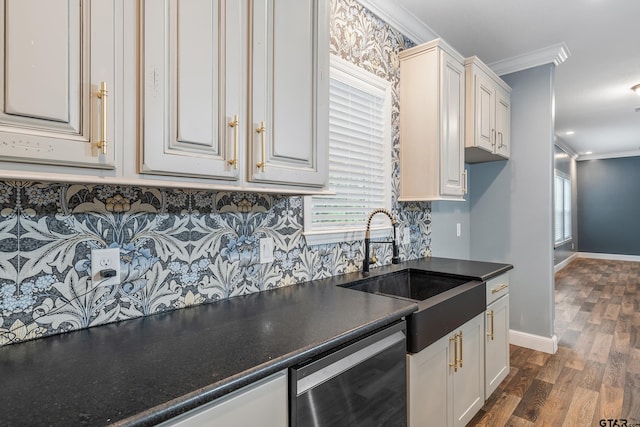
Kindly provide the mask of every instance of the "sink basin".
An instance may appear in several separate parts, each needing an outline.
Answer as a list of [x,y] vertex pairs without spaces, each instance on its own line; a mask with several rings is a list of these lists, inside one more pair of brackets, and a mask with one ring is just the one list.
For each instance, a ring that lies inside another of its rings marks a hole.
[[351,285],[346,287],[352,289],[359,290],[370,293],[387,295],[409,299],[413,300],[422,301],[461,285],[469,281],[467,278],[461,278],[457,276],[449,276],[418,270],[406,269],[381,276],[373,277]]
[[416,353],[486,310],[486,303],[485,282],[477,281],[461,276],[448,275],[413,269],[405,269],[348,283],[341,286],[351,289],[389,297],[400,298],[417,302],[418,310],[407,317],[407,350],[412,353]]

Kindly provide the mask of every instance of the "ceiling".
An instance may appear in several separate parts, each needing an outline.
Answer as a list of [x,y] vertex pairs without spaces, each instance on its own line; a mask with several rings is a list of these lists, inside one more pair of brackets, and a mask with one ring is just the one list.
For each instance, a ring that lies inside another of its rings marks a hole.
[[464,56],[478,55],[488,65],[563,43],[568,47],[569,57],[557,67],[555,75],[556,135],[564,145],[579,155],[579,159],[640,155],[640,112],[634,112],[640,105],[640,97],[631,90],[631,86],[640,83],[640,1],[635,0],[419,0],[367,0],[373,11],[378,13],[385,8],[388,13],[380,14],[414,26],[424,26],[415,33],[425,41],[434,34],[443,38]]

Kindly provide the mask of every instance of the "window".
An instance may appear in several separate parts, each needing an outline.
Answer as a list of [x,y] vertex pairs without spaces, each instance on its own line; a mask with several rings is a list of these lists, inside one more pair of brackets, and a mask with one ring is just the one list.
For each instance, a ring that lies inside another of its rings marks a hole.
[[572,199],[571,192],[571,181],[569,175],[561,171],[556,169],[555,174],[555,214],[554,218],[555,224],[555,244],[559,245],[572,239],[571,226],[571,203]]
[[[372,210],[382,207],[389,209],[391,204],[391,174],[390,165],[391,149],[390,138],[391,116],[391,86],[389,82],[332,55],[330,72],[329,113],[329,190],[336,195],[307,197],[305,201],[305,236],[309,244],[318,244],[363,239],[367,216]],[[372,224],[373,235],[381,236],[380,229],[391,229],[381,216],[377,216]]]

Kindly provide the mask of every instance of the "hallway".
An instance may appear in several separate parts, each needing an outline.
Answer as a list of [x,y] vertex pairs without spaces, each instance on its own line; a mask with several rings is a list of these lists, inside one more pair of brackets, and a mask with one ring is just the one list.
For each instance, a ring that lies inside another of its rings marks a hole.
[[640,314],[637,310],[640,302],[640,263],[634,262],[578,258],[555,275],[555,329],[559,339],[558,353],[552,355],[511,345],[511,372],[468,426],[614,426],[613,420],[618,420],[617,425],[623,425],[623,419],[627,419],[627,425],[640,425]]

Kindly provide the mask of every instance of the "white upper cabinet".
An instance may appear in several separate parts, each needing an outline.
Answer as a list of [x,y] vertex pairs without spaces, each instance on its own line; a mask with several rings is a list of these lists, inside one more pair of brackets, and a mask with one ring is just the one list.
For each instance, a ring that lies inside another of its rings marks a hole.
[[508,91],[498,90],[496,100],[496,130],[497,134],[496,149],[496,154],[497,154],[505,158],[510,158],[510,113],[511,109],[510,100],[510,94]]
[[319,191],[326,185],[328,145],[327,137],[328,115],[328,12],[326,0],[267,0],[243,2],[235,0],[189,0],[145,0],[142,14],[143,96],[141,173],[193,177],[234,185],[239,189],[282,188],[304,192],[304,187]]
[[467,163],[487,162],[509,158],[510,152],[510,87],[505,83],[483,63],[476,56],[465,59],[466,85],[466,148],[465,159]]
[[191,0],[187,1],[169,0],[146,0],[143,4],[143,73],[142,81],[143,104],[142,161],[141,172],[168,175],[176,175],[238,180],[244,139],[239,122],[244,119],[242,99],[242,20],[240,2],[233,0]]
[[[0,31],[2,58],[0,69],[0,161],[21,162],[111,169],[115,168],[115,153],[119,143],[115,135],[114,95],[118,93],[115,86],[116,50],[115,36],[120,24],[115,17],[118,3],[111,0],[5,0],[0,2]],[[105,89],[106,96],[99,96],[101,89]]]
[[326,0],[251,0],[251,44],[249,125],[249,180],[254,182],[279,183],[317,187],[324,187],[327,179],[328,145],[328,9]]
[[465,76],[462,57],[441,39],[435,40],[400,52],[400,100],[401,104],[400,125],[400,201],[425,200],[462,200],[466,190],[466,173],[464,169],[464,154]]

